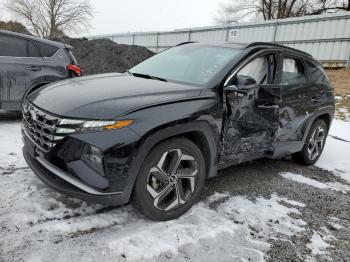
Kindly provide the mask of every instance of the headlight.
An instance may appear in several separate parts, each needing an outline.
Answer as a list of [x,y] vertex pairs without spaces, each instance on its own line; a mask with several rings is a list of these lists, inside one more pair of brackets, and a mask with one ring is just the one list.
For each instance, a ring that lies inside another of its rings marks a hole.
[[123,128],[131,125],[134,121],[132,120],[108,121],[110,120],[90,120],[68,119],[61,119],[58,124],[56,129],[56,133],[61,134],[71,134],[77,131],[82,131],[80,132],[89,131],[99,131],[117,129]]

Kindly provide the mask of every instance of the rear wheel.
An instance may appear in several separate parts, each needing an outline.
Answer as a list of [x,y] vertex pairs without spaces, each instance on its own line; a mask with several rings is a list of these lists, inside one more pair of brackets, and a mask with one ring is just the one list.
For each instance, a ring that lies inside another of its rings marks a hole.
[[311,127],[302,151],[292,154],[293,160],[299,163],[306,165],[313,165],[318,160],[321,155],[324,148],[325,143],[328,131],[327,125],[324,120],[318,119],[313,124]]
[[161,143],[153,149],[145,160],[142,166],[135,185],[133,200],[135,207],[152,220],[157,220],[161,221],[173,219],[178,217],[189,209],[197,200],[204,186],[205,179],[206,175],[204,158],[198,146],[191,141],[185,138],[174,138]]

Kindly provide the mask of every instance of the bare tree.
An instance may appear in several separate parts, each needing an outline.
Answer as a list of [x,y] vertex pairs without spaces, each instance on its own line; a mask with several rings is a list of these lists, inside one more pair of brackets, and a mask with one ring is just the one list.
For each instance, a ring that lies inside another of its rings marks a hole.
[[6,7],[10,12],[25,23],[32,32],[35,35],[46,38],[52,38],[59,37],[66,33],[75,33],[89,28],[90,24],[89,22],[92,17],[92,8],[89,0],[8,0]]
[[292,17],[296,17],[308,15],[312,15],[342,11],[350,11],[350,0],[240,0],[236,1],[232,1],[231,3],[221,4],[219,12],[215,19],[218,24],[227,24],[240,21],[251,20],[265,20],[278,19]]

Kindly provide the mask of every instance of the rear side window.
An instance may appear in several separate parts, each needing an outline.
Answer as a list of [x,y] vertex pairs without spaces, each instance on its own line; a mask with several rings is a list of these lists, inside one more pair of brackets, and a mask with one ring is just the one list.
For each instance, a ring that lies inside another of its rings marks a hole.
[[325,73],[322,67],[320,66],[318,66],[308,61],[307,62],[308,67],[310,78],[311,76],[312,81],[319,82],[327,82],[329,81],[328,78]]
[[283,60],[283,64],[281,80],[281,84],[301,84],[306,82],[305,68],[304,67],[302,63],[299,59],[289,58],[284,58]]
[[52,56],[57,52],[58,48],[50,45],[39,42],[36,42],[38,48],[41,56],[44,57],[50,57]]
[[27,55],[27,41],[23,39],[4,35],[0,35],[0,56],[21,57],[26,57]]
[[40,57],[40,54],[39,54],[37,49],[34,43],[35,42],[29,41],[28,42],[28,56],[31,57]]

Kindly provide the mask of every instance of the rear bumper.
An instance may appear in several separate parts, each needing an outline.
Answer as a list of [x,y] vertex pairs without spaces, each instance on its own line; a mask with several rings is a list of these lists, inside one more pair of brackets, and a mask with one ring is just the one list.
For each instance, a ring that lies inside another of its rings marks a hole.
[[[107,206],[118,206],[126,204],[129,202],[129,194],[125,194],[124,192],[108,193],[102,193],[92,188],[87,186],[83,187],[83,184],[75,184],[74,179],[63,171],[43,159],[34,157],[24,146],[23,150],[23,154],[26,161],[29,166],[40,180],[57,191],[66,195],[84,200],[88,202],[92,202],[101,204]],[[78,188],[77,186],[82,187]],[[70,178],[74,180],[70,180]]]

